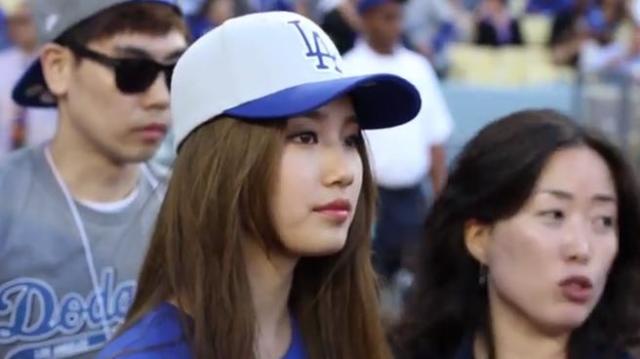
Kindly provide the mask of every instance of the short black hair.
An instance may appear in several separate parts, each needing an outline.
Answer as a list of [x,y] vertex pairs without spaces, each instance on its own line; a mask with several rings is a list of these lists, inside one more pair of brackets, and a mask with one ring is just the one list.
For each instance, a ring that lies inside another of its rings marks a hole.
[[189,31],[183,16],[170,6],[162,4],[144,3],[135,3],[127,2],[108,8],[70,28],[58,37],[55,42],[62,44],[68,44],[85,45],[93,41],[104,39],[122,33],[142,33],[152,35],[164,35],[173,30],[179,30],[188,41],[190,37]]

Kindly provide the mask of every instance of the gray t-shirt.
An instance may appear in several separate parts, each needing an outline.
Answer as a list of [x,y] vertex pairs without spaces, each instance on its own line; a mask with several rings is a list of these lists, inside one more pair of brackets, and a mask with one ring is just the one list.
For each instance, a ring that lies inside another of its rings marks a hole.
[[[66,357],[89,358],[106,343],[105,323],[113,329],[123,321],[134,294],[136,279],[144,257],[162,198],[163,189],[152,177],[140,176],[136,197],[132,202],[115,212],[98,211],[76,201],[80,219],[86,231],[91,251],[86,251],[71,211],[44,154],[44,146],[20,151],[0,162],[0,358],[62,358]],[[101,303],[96,297],[89,269],[90,259],[94,264],[97,282],[106,311],[106,316],[102,316]]]

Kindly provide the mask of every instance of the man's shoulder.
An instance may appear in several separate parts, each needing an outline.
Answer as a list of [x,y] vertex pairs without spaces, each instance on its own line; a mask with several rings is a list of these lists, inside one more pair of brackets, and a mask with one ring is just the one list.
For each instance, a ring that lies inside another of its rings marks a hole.
[[404,46],[399,46],[396,52],[396,57],[404,62],[407,62],[417,67],[429,70],[432,69],[431,63],[429,61],[426,57],[419,53]]
[[361,40],[357,40],[354,46],[354,47],[342,55],[343,60],[346,62],[350,62],[355,60],[359,60],[367,57],[366,44]]
[[421,54],[403,45],[398,47],[397,52],[399,55],[418,62],[428,62],[428,60]]
[[27,148],[15,151],[0,159],[0,193],[10,189],[10,185],[24,181],[26,177],[32,177],[36,164],[36,154],[40,147],[34,147],[32,148]]

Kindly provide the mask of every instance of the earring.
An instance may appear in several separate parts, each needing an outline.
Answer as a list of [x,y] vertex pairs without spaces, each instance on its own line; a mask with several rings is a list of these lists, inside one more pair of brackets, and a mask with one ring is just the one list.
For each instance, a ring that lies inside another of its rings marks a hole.
[[486,265],[482,264],[480,264],[478,282],[480,286],[485,286],[487,282],[488,273],[488,269]]

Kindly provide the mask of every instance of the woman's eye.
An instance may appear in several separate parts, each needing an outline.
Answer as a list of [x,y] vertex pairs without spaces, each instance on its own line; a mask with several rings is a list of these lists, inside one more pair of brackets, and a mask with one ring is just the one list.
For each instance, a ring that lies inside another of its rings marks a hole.
[[614,217],[610,216],[603,216],[596,218],[596,224],[598,227],[607,228],[611,228],[615,227],[615,221]]
[[351,147],[355,147],[361,143],[362,143],[362,136],[359,134],[355,134],[346,138],[345,143],[347,146]]
[[297,134],[290,136],[289,137],[289,138],[292,142],[302,144],[314,144],[318,143],[318,138],[316,134],[312,132],[305,132]]
[[544,218],[544,219],[554,223],[559,222],[565,218],[565,217],[564,213],[560,210],[547,210],[549,211],[544,211],[540,212],[540,216]]

